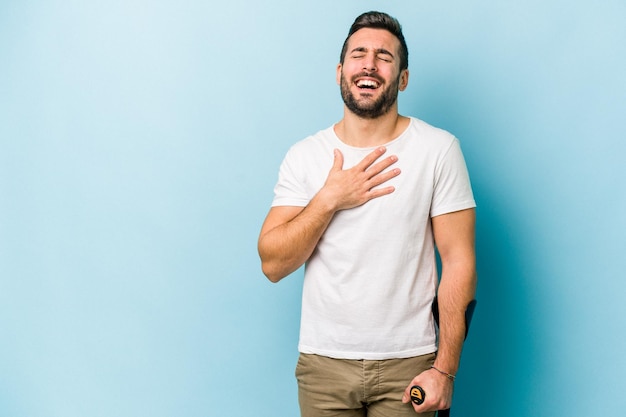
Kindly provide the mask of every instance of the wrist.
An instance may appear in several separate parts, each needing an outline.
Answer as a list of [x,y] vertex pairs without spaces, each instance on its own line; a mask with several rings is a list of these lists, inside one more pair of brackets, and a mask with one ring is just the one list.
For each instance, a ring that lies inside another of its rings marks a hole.
[[322,188],[318,192],[313,198],[311,202],[315,204],[320,212],[333,216],[338,210],[336,199],[328,189]]
[[431,368],[440,374],[444,376],[449,380],[454,382],[456,375],[454,375],[443,370],[433,365],[432,364]]

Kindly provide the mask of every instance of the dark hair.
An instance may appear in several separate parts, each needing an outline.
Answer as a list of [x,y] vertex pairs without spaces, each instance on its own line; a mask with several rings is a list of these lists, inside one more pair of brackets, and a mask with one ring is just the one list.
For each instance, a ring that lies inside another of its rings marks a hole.
[[345,40],[343,45],[340,57],[340,63],[343,64],[347,50],[348,40],[357,31],[364,28],[383,29],[388,31],[392,34],[399,40],[400,44],[399,58],[400,60],[400,70],[408,69],[408,50],[401,26],[398,20],[383,12],[370,11],[362,14],[356,18],[349,31],[348,35]]

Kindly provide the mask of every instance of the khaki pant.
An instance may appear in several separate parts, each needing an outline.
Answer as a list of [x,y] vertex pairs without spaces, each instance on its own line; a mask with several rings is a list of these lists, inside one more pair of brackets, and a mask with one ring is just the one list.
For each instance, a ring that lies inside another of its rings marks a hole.
[[404,359],[376,360],[340,360],[316,355],[300,354],[296,370],[296,377],[298,381],[301,417],[433,417],[435,412],[416,414],[411,404],[403,404],[401,400],[405,389],[414,377],[434,364],[435,353],[426,355]]

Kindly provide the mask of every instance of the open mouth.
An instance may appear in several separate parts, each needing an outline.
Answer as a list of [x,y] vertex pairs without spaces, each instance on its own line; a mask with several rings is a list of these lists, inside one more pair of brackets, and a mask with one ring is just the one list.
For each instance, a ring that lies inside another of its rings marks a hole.
[[361,79],[356,81],[356,86],[361,89],[366,89],[373,90],[379,88],[380,84],[380,83],[374,80],[370,79]]

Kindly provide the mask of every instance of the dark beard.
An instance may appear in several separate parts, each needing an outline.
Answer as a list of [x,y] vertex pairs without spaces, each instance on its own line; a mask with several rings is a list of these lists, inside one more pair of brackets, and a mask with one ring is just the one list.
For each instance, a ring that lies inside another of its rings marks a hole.
[[[350,90],[350,87],[342,72],[341,77],[341,96],[347,108],[352,112],[359,117],[367,119],[375,119],[385,114],[390,110],[397,100],[399,81],[399,77],[383,91],[381,95],[376,101],[367,103],[359,103]],[[357,77],[362,76],[360,73]]]

